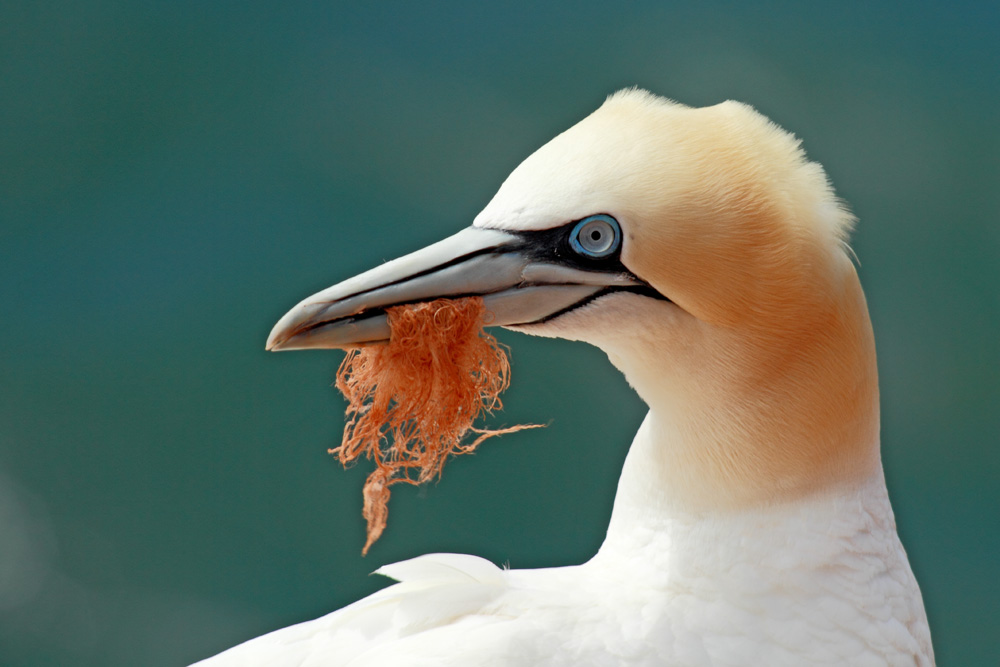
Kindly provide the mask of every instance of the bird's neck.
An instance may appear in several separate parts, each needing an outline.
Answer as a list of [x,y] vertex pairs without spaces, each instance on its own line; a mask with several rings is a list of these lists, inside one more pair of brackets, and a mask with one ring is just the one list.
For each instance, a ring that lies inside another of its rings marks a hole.
[[[605,542],[588,566],[618,572],[621,563],[630,563],[630,571],[607,576],[620,576],[623,589],[633,584],[653,597],[664,594],[701,590],[709,599],[724,598],[726,603],[778,595],[799,598],[804,605],[823,596],[822,586],[830,585],[825,573],[836,572],[838,577],[856,567],[869,567],[874,561],[908,581],[912,579],[896,534],[895,524],[880,465],[865,479],[841,488],[830,488],[794,500],[736,508],[694,510],[671,503],[649,504],[651,480],[644,459],[649,454],[640,447],[630,452]],[[868,586],[868,578],[846,576],[835,585],[845,589],[853,585]],[[648,431],[656,425],[648,418],[636,439],[648,441]],[[870,560],[857,559],[860,551]],[[790,572],[799,579],[790,583]],[[861,596],[865,590],[852,591]]]
[[[726,512],[750,507],[779,505],[829,491],[855,487],[880,474],[878,395],[874,340],[863,293],[853,269],[841,285],[800,319],[799,325],[779,334],[771,330],[760,335],[714,329],[689,317],[686,326],[706,328],[686,337],[712,349],[690,350],[665,349],[660,355],[618,359],[619,365],[651,409],[635,439],[622,473],[616,504],[616,515],[631,510],[664,517],[676,512]],[[665,346],[674,345],[673,339],[661,342]]]
[[[813,506],[821,507],[831,504],[831,499],[859,496],[884,498],[886,493],[880,461],[876,461],[866,472],[834,479],[807,492],[801,490],[766,495],[744,489],[742,494],[718,487],[717,480],[699,480],[699,476],[705,476],[706,464],[691,463],[696,457],[678,447],[671,448],[663,442],[665,436],[676,435],[676,431],[668,425],[662,424],[652,410],[640,426],[624,464],[619,483],[605,546],[620,545],[634,545],[637,536],[672,533],[679,527],[689,527],[700,523],[720,525],[749,516],[779,516],[789,513],[789,508]],[[876,433],[872,442],[866,444],[865,449],[879,450],[878,438]],[[714,489],[715,495],[701,489],[692,489],[701,485]]]

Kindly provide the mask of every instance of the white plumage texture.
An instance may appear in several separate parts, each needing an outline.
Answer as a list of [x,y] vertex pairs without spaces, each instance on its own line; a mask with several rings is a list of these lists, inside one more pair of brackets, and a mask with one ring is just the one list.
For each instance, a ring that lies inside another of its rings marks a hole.
[[[844,240],[853,220],[836,200],[821,167],[807,161],[797,141],[745,105],[731,103],[695,110],[634,89],[616,94],[599,110],[543,147],[515,170],[474,224],[491,235],[474,252],[505,252],[590,215],[611,215],[621,226],[620,266],[575,257],[557,271],[535,257],[531,276],[580,276],[607,287],[548,317],[498,322],[529,333],[587,341],[603,349],[650,408],[625,462],[606,541],[593,559],[576,567],[507,571],[473,555],[433,554],[383,567],[378,572],[400,582],[327,616],[254,639],[200,664],[207,667],[244,666],[421,665],[933,665],[934,658],[922,599],[896,531],[880,463],[877,377],[873,338],[864,298]],[[272,346],[322,347],[330,298],[309,298],[282,319],[271,338]],[[351,294],[380,278],[377,270],[348,282]],[[340,341],[356,319],[371,314],[360,309],[337,323]],[[545,285],[530,298],[536,316],[547,293]],[[435,251],[435,262],[453,252],[447,242]],[[511,285],[509,301],[519,307],[520,285]],[[461,293],[462,272],[454,269],[454,293]],[[383,279],[379,299],[393,294]]]
[[[666,530],[650,532],[623,551],[605,547],[591,562],[575,567],[532,570],[503,570],[476,556],[434,553],[382,568],[378,571],[401,582],[330,615],[260,637],[217,657],[210,665],[352,665],[752,665],[765,664],[892,665],[930,664],[929,641],[921,608],[913,604],[914,583],[890,518],[886,496],[875,483],[852,498],[838,498],[706,524],[696,516],[679,518]],[[751,530],[770,536],[766,543],[732,539]]]

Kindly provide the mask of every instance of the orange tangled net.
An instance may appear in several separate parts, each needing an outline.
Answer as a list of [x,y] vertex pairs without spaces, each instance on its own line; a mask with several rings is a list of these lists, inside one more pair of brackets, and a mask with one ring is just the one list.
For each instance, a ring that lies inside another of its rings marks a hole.
[[[377,467],[368,477],[363,490],[363,515],[367,522],[367,539],[362,554],[381,536],[387,522],[390,487],[400,482],[419,485],[439,476],[448,456],[471,453],[487,438],[538,425],[525,425],[497,430],[473,428],[477,416],[502,408],[499,396],[508,386],[510,369],[506,351],[494,338],[483,330],[485,311],[482,298],[462,298],[388,308],[391,335],[389,343],[350,350],[338,370],[336,385],[348,401],[347,420],[341,445],[331,450],[345,466],[363,455],[375,461]],[[470,431],[480,434],[468,444],[462,442]]]

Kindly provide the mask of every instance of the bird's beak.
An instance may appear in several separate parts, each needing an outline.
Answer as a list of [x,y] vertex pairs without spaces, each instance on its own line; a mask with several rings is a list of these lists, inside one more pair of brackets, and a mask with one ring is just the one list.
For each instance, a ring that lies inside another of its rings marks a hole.
[[386,309],[394,306],[430,301],[438,298],[483,297],[488,325],[507,326],[543,322],[588,302],[609,291],[621,289],[641,290],[645,284],[622,267],[622,271],[583,270],[560,261],[546,249],[551,243],[551,235],[544,232],[512,232],[470,227],[442,241],[363,273],[308,297],[283,316],[271,331],[266,347],[272,351],[317,348],[349,348],[368,343],[387,341],[390,335]]

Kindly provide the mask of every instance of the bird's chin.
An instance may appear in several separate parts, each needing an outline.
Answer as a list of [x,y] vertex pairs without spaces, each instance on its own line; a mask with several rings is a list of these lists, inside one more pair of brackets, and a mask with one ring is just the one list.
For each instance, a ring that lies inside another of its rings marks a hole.
[[693,317],[673,302],[661,297],[653,298],[632,292],[622,291],[607,294],[543,322],[505,326],[504,328],[535,336],[550,338],[559,338],[587,343],[603,350],[610,355],[667,336]]
[[[601,347],[600,341],[594,339],[594,333],[606,330],[609,326],[614,330],[620,330],[622,321],[629,318],[636,311],[628,309],[628,303],[635,299],[650,300],[650,297],[623,291],[614,291],[586,301],[574,307],[542,321],[532,323],[504,325],[503,328],[534,336],[587,342]],[[654,300],[664,304],[670,303],[661,297]],[[609,318],[609,310],[618,314]]]

